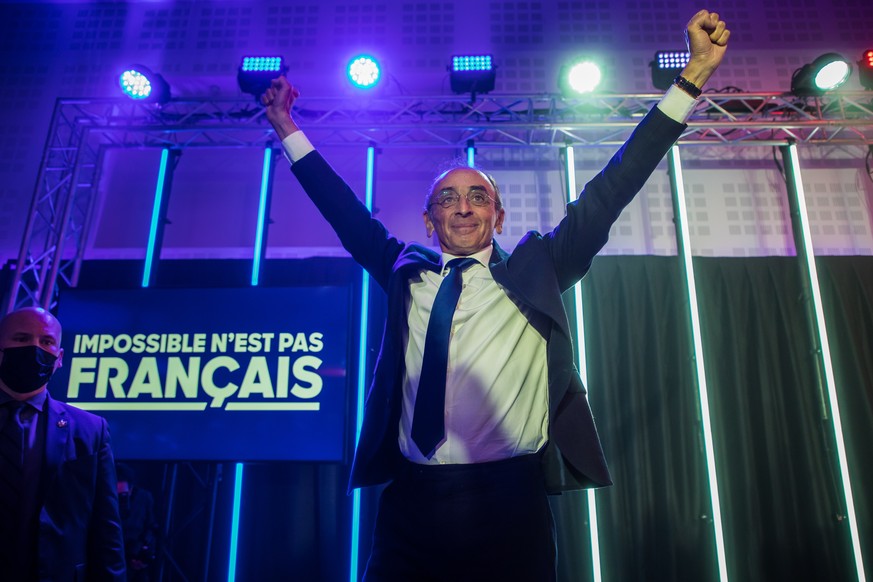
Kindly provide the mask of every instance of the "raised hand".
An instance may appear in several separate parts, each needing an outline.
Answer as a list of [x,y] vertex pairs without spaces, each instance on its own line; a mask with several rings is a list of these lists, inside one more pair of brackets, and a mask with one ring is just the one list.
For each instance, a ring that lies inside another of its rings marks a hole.
[[291,116],[291,109],[294,103],[299,96],[299,90],[292,86],[283,75],[271,81],[271,85],[259,99],[266,109],[266,116],[281,140],[299,129]]
[[692,17],[686,28],[686,42],[691,56],[688,64],[681,74],[700,89],[718,67],[722,61],[725,54],[730,33],[725,22],[720,19],[717,13],[701,10]]

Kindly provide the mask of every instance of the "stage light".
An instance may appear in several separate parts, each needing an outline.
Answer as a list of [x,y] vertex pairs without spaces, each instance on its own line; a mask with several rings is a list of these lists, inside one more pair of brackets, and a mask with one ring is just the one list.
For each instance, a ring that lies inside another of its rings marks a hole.
[[122,72],[119,78],[119,84],[124,94],[133,100],[154,103],[166,103],[170,98],[170,89],[168,84],[161,75],[155,73],[145,66],[139,65],[134,65]]
[[452,61],[449,67],[451,92],[461,94],[466,93],[477,94],[484,94],[494,90],[496,79],[496,68],[491,55],[458,55],[452,57]]
[[681,72],[687,64],[690,57],[690,53],[683,51],[656,51],[654,60],[650,62],[652,81],[654,87],[661,90],[667,90],[672,84],[674,80]]
[[866,89],[873,90],[873,49],[869,49],[864,51],[858,64],[859,66],[859,76],[860,84]]
[[378,61],[373,57],[369,55],[360,55],[351,59],[347,68],[347,76],[352,85],[361,89],[371,89],[377,85],[381,76],[381,70]]
[[284,74],[287,70],[282,56],[244,56],[238,70],[237,80],[240,88],[244,93],[254,96],[256,100],[269,88],[271,80]]
[[847,80],[851,72],[851,67],[848,61],[836,53],[827,53],[818,57],[811,63],[805,64],[793,73],[791,81],[791,93],[797,96],[817,96],[837,88]]
[[602,80],[603,75],[600,67],[595,61],[589,58],[581,58],[568,63],[562,67],[559,77],[558,83],[562,93],[567,96],[589,93],[595,90],[599,85]]

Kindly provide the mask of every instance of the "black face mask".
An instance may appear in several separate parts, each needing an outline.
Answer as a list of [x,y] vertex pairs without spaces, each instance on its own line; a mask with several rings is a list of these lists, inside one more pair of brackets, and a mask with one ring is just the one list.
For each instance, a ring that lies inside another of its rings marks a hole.
[[54,371],[54,365],[57,360],[56,356],[36,346],[29,345],[18,347],[10,347],[3,350],[3,357],[0,366],[0,379],[10,389],[21,394],[32,392],[48,382]]

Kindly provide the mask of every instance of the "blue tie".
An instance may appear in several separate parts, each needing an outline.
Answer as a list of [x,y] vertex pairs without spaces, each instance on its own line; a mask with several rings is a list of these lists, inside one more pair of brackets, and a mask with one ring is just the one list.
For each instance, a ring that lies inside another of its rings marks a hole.
[[478,261],[471,258],[449,260],[445,267],[451,270],[441,284],[434,301],[426,333],[422,368],[415,403],[411,435],[419,450],[429,460],[433,455],[437,446],[445,436],[445,394],[448,359],[448,348],[452,319],[462,290],[462,271]]

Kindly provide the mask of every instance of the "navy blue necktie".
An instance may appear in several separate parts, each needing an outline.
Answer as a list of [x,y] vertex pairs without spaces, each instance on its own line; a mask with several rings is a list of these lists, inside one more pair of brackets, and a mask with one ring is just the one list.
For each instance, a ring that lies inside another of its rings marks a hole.
[[421,373],[415,403],[411,435],[420,452],[428,459],[432,457],[437,446],[445,436],[445,393],[448,362],[448,347],[453,316],[459,299],[462,287],[462,271],[478,261],[471,258],[449,260],[445,267],[451,270],[443,280],[435,298],[427,328]]
[[23,432],[19,419],[19,415],[26,403],[13,401],[3,405],[7,412],[6,421],[0,432],[0,515],[0,522],[8,524],[17,522],[22,499],[23,477]]

